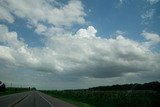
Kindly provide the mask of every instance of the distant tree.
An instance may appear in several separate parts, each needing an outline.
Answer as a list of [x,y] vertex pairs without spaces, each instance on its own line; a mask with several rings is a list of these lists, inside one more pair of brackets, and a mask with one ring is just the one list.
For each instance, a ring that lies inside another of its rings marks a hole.
[[36,90],[36,88],[34,87],[32,87],[31,90]]
[[5,88],[5,84],[0,81],[0,92],[1,92],[5,91],[6,87]]
[[93,91],[112,91],[127,90],[151,90],[160,91],[160,83],[158,81],[154,81],[152,82],[141,84],[136,83],[134,84],[126,84],[120,85],[116,84],[118,85],[106,86],[101,86],[89,88],[88,90]]

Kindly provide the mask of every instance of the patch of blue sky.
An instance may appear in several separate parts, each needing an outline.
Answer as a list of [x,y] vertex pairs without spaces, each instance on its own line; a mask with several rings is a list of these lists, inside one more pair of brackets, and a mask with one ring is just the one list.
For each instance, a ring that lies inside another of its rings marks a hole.
[[15,19],[16,19],[14,23],[11,24],[6,22],[7,21],[0,21],[0,24],[8,25],[7,26],[10,32],[11,31],[16,32],[18,36],[18,39],[23,39],[26,44],[28,44],[29,47],[43,47],[44,45],[43,41],[44,37],[40,35],[37,34],[34,30],[34,28],[31,28],[27,27],[27,20],[16,17]]
[[[87,0],[83,1],[85,5],[86,5],[84,9],[90,11],[88,17],[87,15],[86,20],[89,20],[92,25],[95,26],[96,26],[97,32],[98,30],[97,35],[104,37],[110,36],[111,35],[118,30],[120,30],[124,32],[128,35],[124,35],[131,39],[139,41],[144,41],[144,38],[141,36],[140,35],[141,32],[148,27],[151,28],[153,31],[157,32],[159,27],[160,26],[156,23],[160,20],[154,20],[153,23],[154,24],[150,23],[150,25],[143,25],[141,15],[148,9],[152,8],[153,6],[151,6],[144,1],[136,0],[127,1],[127,0],[122,4],[119,3],[119,0],[108,1],[104,0],[100,1],[98,0],[94,0],[94,2],[90,2],[90,0]],[[159,11],[157,6],[154,6],[154,8]],[[153,26],[151,27],[148,26]],[[157,15],[156,13],[155,15]]]

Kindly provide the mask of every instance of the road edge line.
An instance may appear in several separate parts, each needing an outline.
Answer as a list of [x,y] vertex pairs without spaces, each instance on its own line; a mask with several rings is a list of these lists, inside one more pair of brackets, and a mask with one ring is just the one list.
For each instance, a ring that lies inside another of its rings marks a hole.
[[51,104],[51,107],[53,107],[55,106],[51,103],[44,97],[37,92],[39,96],[43,98],[50,106]]

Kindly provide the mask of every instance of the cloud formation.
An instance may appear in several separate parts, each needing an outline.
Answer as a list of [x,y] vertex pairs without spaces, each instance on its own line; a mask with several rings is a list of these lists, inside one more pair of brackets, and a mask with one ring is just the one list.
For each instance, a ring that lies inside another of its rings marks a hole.
[[11,14],[6,8],[2,7],[1,3],[2,4],[1,2],[3,1],[0,1],[0,18],[1,20],[5,20],[9,22],[9,23],[13,23],[14,22],[14,18]]
[[28,1],[22,0],[15,0],[17,1],[11,0],[1,0],[0,3],[4,5],[0,5],[0,19],[2,19],[8,21],[9,23],[13,23],[15,21],[14,16],[18,17],[27,21],[27,26],[30,28],[34,28],[36,33],[39,34],[47,36],[51,33],[56,35],[58,31],[58,33],[59,33],[75,24],[82,24],[86,23],[84,17],[86,14],[84,11],[83,5],[82,5],[81,1],[77,0],[71,0],[67,2],[69,3],[63,4],[62,4],[58,2],[55,0],[26,0]]
[[156,43],[160,43],[160,35],[159,35],[155,33],[150,33],[145,31],[141,33],[142,37],[143,35],[145,39],[152,42]]
[[[0,47],[2,52],[0,57],[4,60],[7,59],[5,62],[11,61],[9,62],[11,63],[18,67],[19,66],[25,66],[29,64],[29,66],[36,62],[36,60],[33,56],[28,48],[27,44],[26,44],[21,40],[18,39],[18,36],[16,32],[9,32],[7,26],[3,25],[0,25],[0,39],[1,37],[0,41],[1,47]],[[4,64],[5,66],[5,63]]]
[[[39,35],[44,36],[44,47],[29,47],[27,43],[16,31],[11,31],[7,25],[0,24],[0,68],[1,68],[0,73],[6,75],[2,78],[7,78],[8,73],[13,71],[20,75],[24,75],[25,78],[30,77],[30,75],[34,74],[33,78],[39,77],[44,79],[47,74],[47,82],[50,81],[49,79],[56,84],[60,81],[62,85],[64,84],[62,80],[74,80],[74,85],[78,85],[75,80],[84,80],[87,86],[93,81],[98,83],[97,79],[102,82],[108,81],[112,82],[113,78],[121,78],[132,79],[137,80],[136,76],[145,77],[149,78],[150,76],[154,77],[159,78],[160,70],[160,54],[152,50],[153,44],[159,43],[160,39],[159,34],[144,31],[140,34],[144,37],[144,42],[140,42],[130,39],[126,37],[126,33],[119,30],[117,30],[112,38],[102,38],[102,36],[97,34],[97,30],[91,25],[85,28],[81,28],[74,33],[71,30],[74,25],[79,24],[85,24],[86,22],[85,18],[86,14],[82,2],[79,0],[69,0],[66,4],[62,4],[54,0],[22,0],[0,0],[0,19],[9,22],[6,24],[16,24],[16,18],[23,19],[27,27]],[[151,20],[154,15],[155,11],[153,8],[142,15],[141,18],[146,21]],[[125,2],[124,0],[120,0],[121,4]],[[9,75],[8,78],[11,78],[12,75]],[[40,83],[36,78],[35,81]],[[31,72],[31,74],[27,74],[27,73]]]
[[[160,68],[159,67],[159,60],[157,60],[158,55],[154,54],[151,50],[142,43],[137,42],[126,38],[121,35],[119,35],[115,38],[103,39],[95,35],[97,31],[93,26],[90,26],[86,29],[81,29],[77,31],[74,35],[70,34],[70,35],[55,36],[48,41],[47,42],[45,47],[41,48],[29,48],[23,41],[19,40],[15,32],[9,32],[6,26],[2,25],[1,24],[0,28],[3,32],[0,34],[1,40],[0,39],[1,45],[1,58],[6,62],[10,61],[16,66],[27,67],[34,70],[38,71],[49,72],[55,73],[57,75],[68,76],[76,78],[87,77],[102,78],[113,77],[117,77],[122,76],[128,73],[138,73],[147,71],[154,72],[158,72]],[[149,35],[144,37],[150,39]],[[151,40],[155,40],[152,37]],[[5,52],[7,54],[2,54]],[[142,35],[146,35],[145,33]]]
[[[4,8],[15,15],[22,18],[26,18],[29,21],[34,24],[36,24],[40,22],[47,22],[56,26],[68,25],[68,26],[72,24],[73,23],[84,23],[85,21],[83,17],[85,14],[83,11],[83,7],[80,1],[74,0],[69,1],[68,4],[67,4],[63,6],[55,6],[59,3],[53,0],[26,0],[28,1],[20,0],[15,0],[17,1],[11,0],[3,0],[1,1],[4,5],[3,8]],[[74,11],[74,12],[72,11],[73,9]],[[2,6],[1,7],[2,9]]]

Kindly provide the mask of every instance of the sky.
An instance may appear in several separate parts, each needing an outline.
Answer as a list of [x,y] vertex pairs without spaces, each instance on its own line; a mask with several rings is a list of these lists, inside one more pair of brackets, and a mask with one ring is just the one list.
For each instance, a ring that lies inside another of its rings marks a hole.
[[0,0],[0,81],[4,82],[7,86],[28,87],[35,87],[38,89],[50,90],[51,89],[78,89],[106,85],[136,83],[143,83],[153,81],[160,81],[160,0]]

